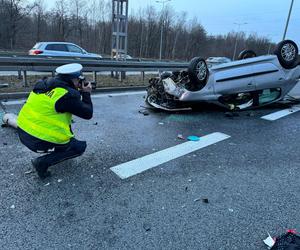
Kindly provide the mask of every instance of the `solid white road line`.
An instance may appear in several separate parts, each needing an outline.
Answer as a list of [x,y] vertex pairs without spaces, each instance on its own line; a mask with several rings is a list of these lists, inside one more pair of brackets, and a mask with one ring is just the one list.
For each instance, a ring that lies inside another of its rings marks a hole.
[[216,132],[200,138],[200,141],[194,142],[189,142],[183,143],[149,155],[115,166],[110,169],[122,179],[125,179],[167,162],[180,157],[188,154],[200,149],[216,143],[224,140],[230,138],[230,136],[222,133]]
[[5,105],[15,105],[24,104],[26,100],[24,99],[20,100],[15,100],[3,102],[3,101],[1,102]]
[[146,91],[133,91],[135,92],[131,92],[115,93],[105,93],[93,95],[92,98],[97,98],[108,97],[123,96],[138,95],[142,94],[146,94]]
[[[135,92],[131,92],[115,93],[104,93],[92,95],[92,98],[112,97],[121,96],[126,96],[135,95],[146,94],[146,92],[144,91],[133,91]],[[10,101],[2,102],[4,105],[15,105],[24,104],[26,100],[24,99],[20,100],[14,100]]]
[[300,111],[300,107],[298,106],[292,106],[291,108],[283,110],[261,117],[262,119],[270,121],[274,121],[286,116],[294,113]]

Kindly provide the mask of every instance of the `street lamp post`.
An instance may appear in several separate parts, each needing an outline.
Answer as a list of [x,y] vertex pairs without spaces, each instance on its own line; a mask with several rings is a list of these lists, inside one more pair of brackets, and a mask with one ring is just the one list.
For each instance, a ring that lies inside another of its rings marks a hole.
[[[238,34],[237,32],[235,45],[233,59],[231,60],[235,60],[237,47],[238,39]],[[249,23],[243,22],[245,23],[235,23],[233,24],[238,25],[238,33],[240,29],[240,27],[241,25],[245,25]]]
[[291,4],[287,20],[284,33],[283,38],[284,41],[285,39],[289,23],[292,10],[294,2],[294,0],[292,0],[291,3]]
[[[163,20],[162,21],[161,29],[160,42],[160,61],[162,58],[162,51],[163,35],[163,30],[164,20]],[[157,0],[156,3],[160,3],[162,4],[161,17],[163,19],[163,11],[165,6],[165,3],[172,1],[170,0]]]

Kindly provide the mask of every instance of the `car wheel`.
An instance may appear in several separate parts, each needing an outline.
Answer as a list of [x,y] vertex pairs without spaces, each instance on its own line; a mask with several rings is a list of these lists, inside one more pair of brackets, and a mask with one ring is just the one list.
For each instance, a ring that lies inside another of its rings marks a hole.
[[162,80],[168,78],[172,75],[170,72],[164,72],[161,74],[161,78]]
[[208,67],[204,59],[203,59],[199,57],[196,57],[191,60],[191,61],[188,68],[188,73],[192,86],[193,84],[195,88],[193,89],[198,90],[205,86],[206,83],[209,75],[209,72]]
[[243,50],[240,54],[239,53],[238,60],[241,60],[255,57],[257,56],[255,52],[251,50]]
[[150,106],[152,103],[157,103],[157,96],[153,94],[149,94],[146,98],[146,104],[147,102]]
[[280,63],[284,68],[289,69],[294,67],[297,65],[296,63],[298,59],[298,48],[295,42],[294,42],[290,40],[285,40],[277,44],[277,45],[275,49],[274,54],[277,56]]

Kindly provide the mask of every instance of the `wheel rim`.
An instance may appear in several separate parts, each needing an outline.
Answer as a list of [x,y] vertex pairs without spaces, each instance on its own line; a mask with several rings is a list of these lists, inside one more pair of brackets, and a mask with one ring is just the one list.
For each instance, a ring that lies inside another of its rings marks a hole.
[[148,103],[152,104],[150,103],[158,103],[156,102],[157,100],[157,99],[155,95],[152,94],[149,96],[148,97],[147,99]]
[[207,75],[207,68],[205,62],[201,61],[197,64],[196,69],[197,78],[201,81],[205,80],[205,79]]
[[286,44],[282,47],[281,52],[281,54],[284,60],[289,61],[290,61],[294,60],[296,53],[296,48],[291,44]]

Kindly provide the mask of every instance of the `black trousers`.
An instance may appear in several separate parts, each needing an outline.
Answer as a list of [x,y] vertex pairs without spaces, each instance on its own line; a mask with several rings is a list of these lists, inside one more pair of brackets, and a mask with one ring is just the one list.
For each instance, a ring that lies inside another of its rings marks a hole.
[[24,131],[18,127],[18,134],[21,142],[27,147],[31,150],[38,153],[44,153],[46,154],[37,158],[39,163],[43,166],[49,167],[56,164],[69,159],[77,157],[81,155],[85,152],[86,146],[86,141],[80,141],[72,138],[69,143],[61,145],[62,144],[56,144],[41,140],[37,138],[32,136]]

